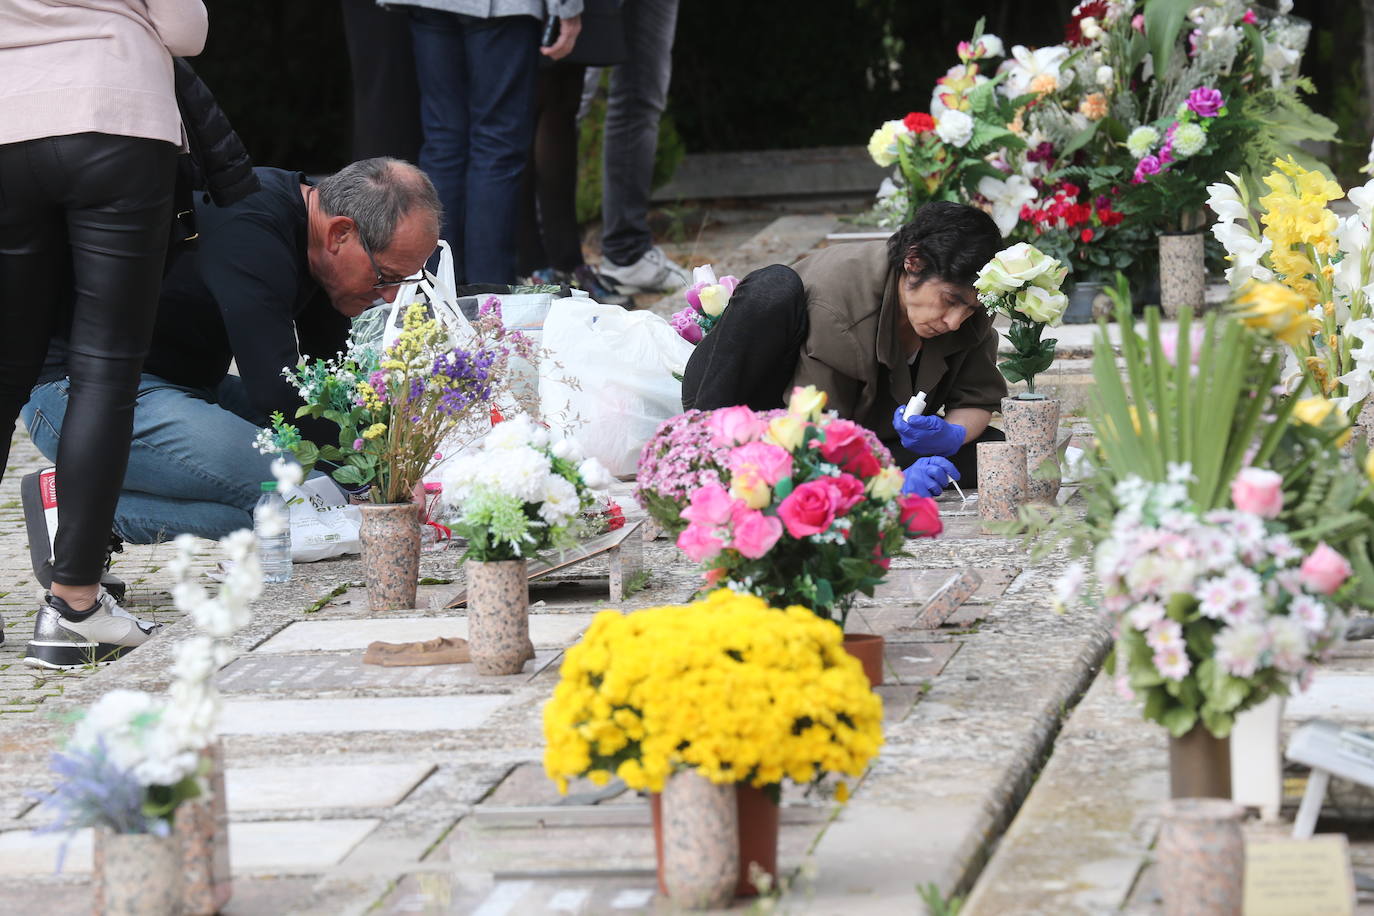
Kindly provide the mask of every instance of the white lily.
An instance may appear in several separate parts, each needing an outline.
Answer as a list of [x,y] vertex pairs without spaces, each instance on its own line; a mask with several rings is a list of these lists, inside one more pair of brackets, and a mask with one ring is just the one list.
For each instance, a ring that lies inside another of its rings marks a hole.
[[1060,67],[1069,54],[1067,47],[1057,45],[1049,46],[1032,50],[1023,45],[1017,45],[1012,48],[1012,57],[1003,66],[1008,74],[1005,85],[1008,95],[1013,97],[1022,95],[1028,92],[1031,84],[1039,75],[1046,74],[1053,76],[1058,84],[1060,76]]
[[1003,237],[1008,236],[1019,220],[1022,206],[1035,200],[1037,196],[1035,189],[1027,179],[1020,175],[1011,175],[1005,181],[988,176],[981,179],[978,185],[978,193],[989,200],[992,205],[992,217]]

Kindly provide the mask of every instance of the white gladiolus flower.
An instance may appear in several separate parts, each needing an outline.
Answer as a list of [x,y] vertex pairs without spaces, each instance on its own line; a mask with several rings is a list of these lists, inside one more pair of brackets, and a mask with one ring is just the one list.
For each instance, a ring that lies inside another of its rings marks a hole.
[[1360,215],[1368,222],[1374,213],[1374,180],[1361,186],[1350,189],[1346,195],[1350,202],[1355,205]]
[[1220,220],[1227,223],[1247,218],[1247,210],[1242,202],[1236,189],[1232,184],[1219,182],[1206,186],[1209,193],[1207,204],[1217,215]]
[[966,145],[972,137],[974,129],[974,120],[966,113],[956,109],[952,109],[943,113],[936,123],[936,135],[944,142],[950,145],[961,148]]

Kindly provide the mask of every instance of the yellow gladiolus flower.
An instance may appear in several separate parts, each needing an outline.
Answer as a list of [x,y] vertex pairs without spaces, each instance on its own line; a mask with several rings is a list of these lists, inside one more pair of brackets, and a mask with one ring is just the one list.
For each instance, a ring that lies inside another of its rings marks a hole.
[[1335,409],[1335,404],[1326,398],[1318,396],[1300,399],[1295,405],[1292,416],[1300,422],[1311,426],[1321,426]]
[[1244,308],[1237,315],[1248,327],[1267,331],[1291,347],[1296,348],[1307,342],[1318,329],[1318,322],[1308,314],[1309,300],[1283,284],[1268,282],[1252,282],[1245,287],[1237,301]]
[[827,403],[828,397],[826,392],[819,390],[813,385],[802,387],[798,386],[793,389],[788,405],[788,411],[794,416],[810,420],[814,422],[818,420]]

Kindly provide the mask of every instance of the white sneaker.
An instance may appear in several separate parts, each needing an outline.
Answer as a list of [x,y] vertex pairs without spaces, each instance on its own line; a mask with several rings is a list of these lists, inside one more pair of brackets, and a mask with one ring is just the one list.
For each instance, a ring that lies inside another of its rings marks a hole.
[[40,608],[36,619],[33,639],[29,642],[23,661],[27,666],[50,669],[72,669],[113,660],[144,643],[161,628],[160,624],[142,620],[128,613],[102,587],[96,605],[89,611],[76,615],[64,601],[50,595]]
[[658,246],[653,246],[640,258],[631,265],[618,265],[608,259],[602,261],[599,271],[602,279],[611,282],[616,293],[658,292],[671,293],[685,288],[691,284],[691,273],[670,259]]

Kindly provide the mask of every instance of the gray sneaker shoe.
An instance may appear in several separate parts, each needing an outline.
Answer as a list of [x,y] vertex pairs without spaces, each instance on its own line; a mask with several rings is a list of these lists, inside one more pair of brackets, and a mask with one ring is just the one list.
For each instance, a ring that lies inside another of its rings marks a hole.
[[671,293],[685,288],[691,284],[691,273],[670,259],[658,246],[653,246],[632,265],[618,265],[608,259],[602,261],[599,271],[601,279],[609,282],[613,292],[627,294],[642,292],[658,292]]
[[142,620],[127,612],[102,587],[94,607],[84,612],[73,611],[62,599],[48,595],[36,618],[34,635],[22,660],[27,666],[48,669],[71,669],[111,661],[146,642],[161,628],[160,624]]

